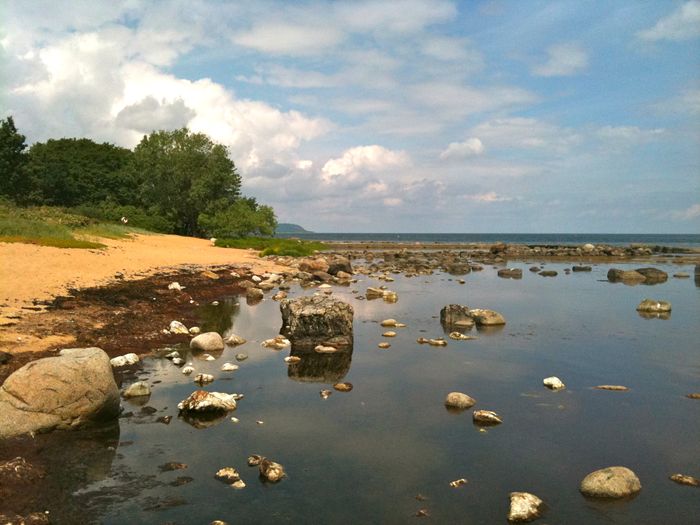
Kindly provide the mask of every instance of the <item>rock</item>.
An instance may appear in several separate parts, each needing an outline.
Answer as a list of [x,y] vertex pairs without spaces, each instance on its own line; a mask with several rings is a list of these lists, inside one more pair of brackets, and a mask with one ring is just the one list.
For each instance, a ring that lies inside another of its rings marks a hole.
[[661,270],[652,267],[636,268],[636,272],[644,276],[646,283],[660,283],[664,282],[668,280],[668,274]]
[[222,351],[225,347],[223,339],[217,332],[207,332],[194,337],[190,342],[190,348],[194,350],[206,352],[213,352]]
[[313,273],[315,271],[322,271],[327,272],[329,268],[329,264],[325,259],[321,258],[307,258],[300,261],[299,266],[299,270],[303,272]]
[[178,404],[178,409],[183,412],[228,412],[236,409],[236,399],[240,397],[236,394],[229,394],[217,392],[208,392],[201,390],[196,390],[187,398]]
[[518,279],[522,278],[522,269],[518,268],[507,268],[498,270],[497,274],[499,277],[508,278]]
[[271,348],[277,350],[281,350],[290,346],[291,342],[288,339],[281,335],[279,335],[274,338],[265,340],[260,345],[267,348]]
[[607,277],[610,282],[616,282],[637,283],[644,282],[647,278],[639,272],[632,270],[621,270],[612,268],[607,272]]
[[580,491],[585,495],[590,497],[611,498],[620,498],[632,495],[641,490],[641,482],[633,471],[623,466],[614,466],[595,471],[587,475],[582,481],[580,485]]
[[248,466],[256,466],[260,465],[260,464],[264,458],[259,455],[256,454],[252,455],[247,458],[247,462]]
[[248,341],[242,337],[236,334],[230,334],[224,341],[226,345],[234,346],[238,346],[246,343]]
[[276,301],[280,301],[283,299],[287,298],[288,295],[287,292],[283,291],[278,291],[274,296],[273,294],[272,299]]
[[504,317],[499,313],[495,311],[486,309],[473,309],[469,311],[470,315],[478,326],[487,326],[502,325],[506,324]]
[[189,331],[187,327],[182,323],[178,321],[174,320],[169,324],[169,329],[170,333],[175,334],[189,334]]
[[700,486],[700,479],[691,476],[678,473],[678,474],[671,475],[669,479],[679,484],[696,487]]
[[333,385],[333,388],[338,391],[343,392],[347,392],[352,391],[353,387],[352,383],[346,382],[340,382],[342,383],[337,383]]
[[387,342],[379,342],[377,346],[382,349],[387,349],[391,347],[391,344]]
[[191,366],[188,365],[188,366],[183,367],[181,371],[184,375],[189,375],[194,372],[195,369]]
[[235,364],[229,363],[231,362],[227,362],[222,365],[221,370],[222,371],[227,372],[234,371],[239,369],[239,366]]
[[664,301],[658,301],[650,299],[645,299],[636,307],[637,311],[656,313],[663,313],[670,312],[672,307],[670,302]]
[[501,424],[502,420],[496,412],[488,410],[478,410],[473,412],[473,420],[476,424],[485,425],[492,425]]
[[334,353],[338,351],[338,348],[331,346],[318,345],[314,347],[314,351],[317,353]]
[[258,288],[259,288],[264,292],[270,291],[270,290],[274,289],[276,285],[274,283],[268,282],[265,281],[258,284]]
[[178,282],[173,282],[168,285],[168,289],[171,290],[181,291],[186,287],[181,286]]
[[587,243],[582,246],[582,250],[586,252],[591,252],[595,250],[595,246],[593,244]]
[[189,328],[189,333],[192,335],[197,335],[201,333],[201,329],[199,327],[195,326]]
[[447,341],[446,341],[442,338],[437,338],[433,339],[428,339],[428,344],[432,346],[436,346],[441,347],[447,346]]
[[387,302],[394,303],[398,301],[398,294],[393,291],[380,288],[369,287],[366,291],[365,296],[368,300],[371,300],[381,298]]
[[466,394],[459,392],[450,392],[446,397],[444,403],[447,407],[451,407],[461,409],[467,409],[473,406],[476,402],[475,400]]
[[338,271],[335,277],[341,281],[349,281],[352,279],[352,275],[343,271]]
[[700,393],[690,393],[685,396],[690,399],[700,399]]
[[202,271],[200,275],[207,278],[214,280],[218,280],[219,279],[219,275],[211,271],[207,270],[203,271]]
[[109,420],[117,417],[119,412],[119,391],[115,382],[109,358],[105,352],[98,348],[63,349],[57,357],[43,358],[29,363],[11,374],[0,387],[0,439],[16,436],[27,433],[79,427],[89,422]]
[[232,484],[240,480],[240,474],[235,468],[231,467],[225,467],[218,470],[215,474],[215,478],[223,482],[228,484]]
[[300,362],[301,362],[301,358],[298,356],[288,356],[284,358],[285,363],[289,365],[296,364]]
[[187,469],[188,465],[183,463],[177,462],[169,462],[164,464],[163,464],[158,467],[161,472],[167,472]]
[[246,291],[246,299],[248,303],[253,303],[261,301],[264,297],[264,293],[262,289],[255,287],[249,287]]
[[261,476],[270,482],[277,482],[287,475],[286,474],[282,465],[263,457],[259,465],[259,471]]
[[394,319],[388,319],[381,321],[380,325],[383,327],[395,327],[397,323],[398,322]]
[[674,278],[683,279],[688,278],[691,276],[687,273],[683,272],[679,272],[674,274],[673,275]]
[[12,357],[10,353],[0,351],[0,365],[4,365],[10,361]]
[[280,302],[283,325],[281,332],[291,340],[295,345],[306,346],[315,346],[320,343],[336,345],[351,345],[353,337],[353,308],[349,304],[330,297],[315,296],[311,297],[302,297],[294,300],[286,299]]
[[553,390],[560,390],[565,388],[565,384],[556,376],[552,376],[544,379],[543,382],[544,386]]
[[396,335],[397,335],[395,331],[387,331],[382,334],[383,337],[390,337],[388,338],[396,337]]
[[249,356],[245,353],[239,353],[235,355],[235,359],[240,362],[246,360],[248,357]]
[[553,270],[544,270],[540,272],[539,271],[539,275],[545,277],[556,277],[558,274],[558,272]]
[[8,514],[0,512],[0,522],[3,525],[48,525],[51,523],[49,517],[48,511],[44,512],[33,512],[24,516],[13,514]]
[[109,361],[111,366],[117,368],[124,366],[129,366],[139,362],[139,357],[134,353],[129,353],[113,358]]
[[537,273],[541,271],[541,268],[536,266],[533,266],[529,268],[529,270],[530,272]]
[[130,398],[137,397],[148,396],[152,393],[149,386],[145,381],[140,381],[132,384],[124,390],[122,394],[124,398]]
[[332,393],[332,391],[327,389],[324,389],[320,391],[320,395],[322,399],[327,399]]
[[330,262],[328,266],[327,272],[332,275],[336,277],[339,272],[343,272],[346,274],[351,275],[353,271],[350,261],[348,258],[340,256],[335,256]]
[[594,387],[594,389],[613,391],[628,391],[629,389],[628,387],[620,385],[599,385]]
[[589,272],[593,271],[591,266],[581,266],[575,265],[573,266],[572,267],[572,271],[575,272]]
[[459,328],[470,328],[474,325],[474,321],[471,316],[469,307],[455,304],[451,304],[443,307],[440,312],[440,321],[443,327],[447,329],[453,328],[459,323]]
[[214,381],[214,376],[210,374],[208,374],[200,373],[195,376],[194,381],[194,382],[199,384],[200,386],[206,384],[210,383]]
[[455,340],[467,340],[476,339],[472,336],[469,336],[456,331],[452,332],[450,332],[448,336],[452,339]]
[[333,276],[330,274],[326,272],[322,271],[316,271],[312,273],[312,275],[313,279],[321,282],[326,283],[333,280]]
[[455,488],[459,487],[468,483],[468,480],[465,478],[460,478],[450,482],[449,485],[450,487]]
[[510,508],[508,516],[508,521],[513,522],[527,522],[532,521],[540,516],[542,508],[544,505],[543,501],[535,495],[525,492],[513,492],[509,494],[510,500]]

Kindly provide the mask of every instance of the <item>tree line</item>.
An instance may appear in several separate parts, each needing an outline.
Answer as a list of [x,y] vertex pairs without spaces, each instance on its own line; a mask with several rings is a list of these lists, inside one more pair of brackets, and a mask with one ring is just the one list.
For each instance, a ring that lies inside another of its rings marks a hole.
[[214,143],[206,134],[192,132],[186,128],[170,131],[155,131],[145,136],[133,150],[106,143],[100,144],[86,138],[51,139],[27,146],[26,137],[19,132],[11,116],[0,121],[0,195],[20,206],[61,206],[94,218],[116,221],[125,216],[131,225],[161,232],[192,236],[219,237],[272,236],[277,223],[273,209],[241,194],[241,178],[224,145]]

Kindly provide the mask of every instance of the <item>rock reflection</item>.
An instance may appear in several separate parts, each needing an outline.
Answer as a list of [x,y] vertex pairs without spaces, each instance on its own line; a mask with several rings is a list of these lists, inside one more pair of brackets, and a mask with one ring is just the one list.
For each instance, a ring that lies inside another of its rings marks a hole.
[[671,312],[655,312],[641,311],[637,311],[639,316],[645,319],[659,319],[668,320],[671,316]]
[[222,335],[233,326],[234,321],[240,310],[240,305],[237,297],[221,300],[218,305],[207,304],[200,307],[199,312],[199,317],[202,321],[201,332],[216,332]]
[[352,357],[353,349],[352,345],[340,347],[336,353],[316,353],[312,347],[305,345],[301,346],[297,345],[293,345],[289,355],[298,357],[302,360],[288,367],[288,377],[293,380],[301,382],[336,383],[340,381],[346,376],[350,369]]
[[225,420],[228,414],[227,412],[202,413],[186,412],[181,412],[178,418],[197,429],[204,429],[213,427]]
[[0,463],[21,456],[31,465],[46,474],[39,479],[33,479],[29,488],[19,480],[8,481],[0,479],[0,513],[26,515],[32,512],[49,510],[52,523],[93,523],[94,515],[78,492],[91,484],[105,479],[110,475],[119,442],[120,431],[118,421],[104,426],[71,432],[57,432],[0,441]]

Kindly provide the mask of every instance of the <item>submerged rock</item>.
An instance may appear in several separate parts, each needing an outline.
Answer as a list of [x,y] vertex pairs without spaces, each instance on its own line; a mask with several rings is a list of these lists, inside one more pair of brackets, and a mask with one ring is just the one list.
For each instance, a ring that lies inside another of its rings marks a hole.
[[283,325],[281,332],[296,345],[302,345],[315,346],[320,343],[338,345],[348,345],[352,343],[353,335],[353,308],[349,304],[327,296],[315,296],[311,297],[302,297],[294,300],[286,299],[280,302]]
[[461,332],[454,331],[449,333],[449,338],[453,339],[454,340],[470,340],[475,339],[475,337],[466,335],[461,333]]
[[63,349],[57,357],[49,357],[30,362],[10,375],[0,387],[0,439],[16,436],[27,433],[79,427],[91,421],[104,421],[116,418],[119,412],[119,391],[115,382],[109,358],[105,352],[98,348]]
[[518,268],[504,268],[506,269],[501,269],[497,271],[497,275],[504,278],[521,279],[522,277],[522,269]]
[[146,382],[140,381],[132,384],[127,387],[122,394],[124,398],[128,398],[148,396],[152,393],[149,386]]
[[572,271],[575,272],[590,272],[592,271],[592,267],[590,266],[579,266],[575,265],[573,266],[572,267]]
[[636,271],[632,270],[622,270],[613,268],[608,271],[607,276],[610,282],[636,283],[640,283],[646,281],[646,277],[640,273]]
[[317,353],[325,354],[338,352],[338,348],[332,346],[318,345],[314,347],[314,351]]
[[473,406],[477,402],[468,395],[460,392],[450,392],[446,397],[444,403],[448,407],[460,409],[467,409]]
[[513,492],[509,494],[510,500],[510,508],[508,516],[508,521],[513,522],[528,522],[540,517],[544,502],[539,498],[531,493],[523,492]]
[[637,311],[643,312],[660,313],[666,313],[671,311],[672,307],[670,302],[666,301],[658,301],[650,299],[644,299],[637,307]]
[[544,379],[543,382],[544,386],[553,390],[560,390],[565,388],[565,384],[556,376],[552,376]]
[[449,485],[450,487],[455,488],[459,487],[468,483],[468,480],[465,478],[460,478],[450,482]]
[[239,365],[234,364],[229,362],[225,362],[221,367],[221,371],[227,372],[234,371],[239,369]]
[[119,367],[128,366],[135,364],[139,362],[139,358],[137,354],[133,353],[129,353],[111,359],[109,361],[112,367],[119,368]]
[[593,387],[595,389],[613,391],[628,391],[629,389],[628,387],[621,385],[600,385]]
[[223,482],[231,485],[241,479],[239,472],[235,468],[231,467],[225,467],[218,470],[215,474],[215,478]]
[[214,381],[214,376],[210,374],[208,374],[200,373],[195,376],[194,381],[194,382],[199,384],[200,386],[206,384],[210,383]]
[[223,351],[225,345],[222,336],[216,332],[208,332],[195,336],[190,342],[190,348],[194,350],[209,352]]
[[377,346],[382,349],[387,349],[391,347],[391,344],[387,342],[379,342]]
[[228,412],[236,409],[236,400],[240,398],[238,394],[229,394],[217,392],[208,392],[201,390],[196,390],[189,396],[178,404],[178,410],[185,412]]
[[553,270],[544,270],[540,272],[537,274],[543,277],[556,277],[558,274],[558,272]]
[[648,267],[644,268],[639,268],[635,271],[645,277],[645,282],[651,284],[664,282],[668,280],[668,274],[665,272],[656,268]]
[[383,327],[396,327],[397,323],[398,322],[394,319],[386,319],[382,321],[381,321],[380,325]]
[[640,491],[642,487],[640,481],[634,472],[628,468],[621,466],[614,466],[595,471],[587,475],[582,481],[580,485],[580,491],[585,495],[590,497],[609,498],[620,498],[632,495]]

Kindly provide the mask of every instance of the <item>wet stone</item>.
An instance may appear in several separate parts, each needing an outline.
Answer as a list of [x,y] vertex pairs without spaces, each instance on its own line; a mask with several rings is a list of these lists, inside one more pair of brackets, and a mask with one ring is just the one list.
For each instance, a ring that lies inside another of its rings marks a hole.
[[509,494],[510,500],[510,510],[508,516],[508,521],[513,522],[529,522],[539,517],[544,504],[542,500],[533,494],[525,492],[513,492]]
[[585,495],[590,497],[609,498],[620,498],[629,496],[640,491],[642,487],[640,481],[634,472],[628,468],[621,466],[614,466],[595,471],[587,475],[582,481],[580,485],[580,491]]
[[669,477],[669,479],[679,484],[689,486],[696,487],[700,487],[700,479],[693,477],[694,476],[685,475],[678,473],[679,474],[674,474]]

